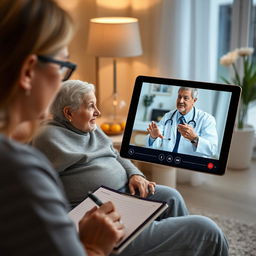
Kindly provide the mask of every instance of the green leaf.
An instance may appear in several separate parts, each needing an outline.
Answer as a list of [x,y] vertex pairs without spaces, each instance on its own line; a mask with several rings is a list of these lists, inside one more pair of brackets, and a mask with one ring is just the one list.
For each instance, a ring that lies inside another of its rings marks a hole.
[[225,78],[224,78],[222,75],[220,79],[224,81],[225,83],[230,84],[232,83],[230,82]]
[[234,63],[233,62],[232,66],[234,70],[235,74],[235,78],[237,82],[238,85],[241,85],[241,82],[240,77],[237,71],[237,69]]
[[231,80],[233,84],[238,85],[239,86],[243,86],[241,85],[240,85],[240,81],[236,81],[238,80],[236,78],[232,78],[232,80]]

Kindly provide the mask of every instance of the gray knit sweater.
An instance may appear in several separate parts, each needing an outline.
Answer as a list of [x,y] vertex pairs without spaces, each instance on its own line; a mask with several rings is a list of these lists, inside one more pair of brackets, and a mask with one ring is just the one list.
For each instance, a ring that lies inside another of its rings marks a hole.
[[126,185],[130,176],[136,174],[143,175],[129,160],[121,158],[118,152],[113,147],[111,140],[98,128],[92,132],[83,132],[73,127],[70,123],[56,120],[52,120],[42,126],[38,133],[33,139],[32,144],[46,155],[57,171],[63,183],[66,194],[71,205],[73,207],[82,201],[86,196],[89,190],[93,190],[102,185],[108,186],[115,189],[120,189]]
[[17,255],[22,256],[57,256],[68,256],[73,255],[78,256],[87,255],[78,238],[76,230],[72,222],[67,215],[67,202],[64,197],[61,183],[58,177],[48,161],[41,153],[31,147],[26,145],[22,145],[11,140],[0,134],[0,202],[1,206],[0,215],[0,255],[11,256]]

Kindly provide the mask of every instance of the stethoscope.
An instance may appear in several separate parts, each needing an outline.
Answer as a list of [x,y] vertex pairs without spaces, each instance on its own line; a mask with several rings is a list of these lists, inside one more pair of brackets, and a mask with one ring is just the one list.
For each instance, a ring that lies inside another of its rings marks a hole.
[[[196,111],[194,106],[193,108],[193,114],[192,119],[186,124],[191,125],[194,129],[196,126],[195,117]],[[164,127],[168,124],[166,123],[170,122],[172,127],[173,123],[173,119],[175,114],[177,113],[177,108],[173,113],[170,118],[165,121],[164,126]],[[170,141],[172,139],[168,138],[167,139],[163,139],[161,140],[166,140]],[[164,130],[166,129],[163,129],[163,131],[162,135],[164,136]]]

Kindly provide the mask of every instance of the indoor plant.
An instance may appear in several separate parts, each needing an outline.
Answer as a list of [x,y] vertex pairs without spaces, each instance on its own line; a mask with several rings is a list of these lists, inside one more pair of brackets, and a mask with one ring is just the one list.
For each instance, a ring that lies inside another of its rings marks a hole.
[[[233,84],[238,85],[242,87],[242,91],[240,105],[238,115],[238,128],[243,128],[245,124],[247,114],[249,105],[251,102],[256,100],[256,65],[250,61],[250,57],[255,49],[251,48],[240,48],[226,54],[220,59],[220,63],[225,66],[232,66],[234,73],[234,77],[230,81],[222,77],[222,80],[229,84]],[[236,64],[240,56],[243,62],[243,71],[241,75],[239,73]]]
[[145,108],[144,116],[143,117],[143,121],[147,121],[148,119],[146,118],[148,118],[147,114],[148,116],[147,110],[148,112],[148,108],[153,102],[155,95],[145,95],[143,99],[143,104]]
[[[248,111],[249,104],[256,100],[256,66],[251,60],[251,56],[254,50],[253,48],[241,48],[230,52],[224,55],[220,60],[220,64],[227,67],[232,67],[233,71],[233,77],[229,80],[222,77],[223,81],[229,84],[233,84],[241,86],[242,90],[240,102],[238,112],[237,122],[237,126],[234,132],[231,145],[229,157],[229,162],[228,166],[231,168],[242,169],[249,167],[252,155],[254,143],[254,129],[246,123],[246,119]],[[239,60],[243,59],[241,65],[242,68],[240,73],[237,66],[239,64]]]

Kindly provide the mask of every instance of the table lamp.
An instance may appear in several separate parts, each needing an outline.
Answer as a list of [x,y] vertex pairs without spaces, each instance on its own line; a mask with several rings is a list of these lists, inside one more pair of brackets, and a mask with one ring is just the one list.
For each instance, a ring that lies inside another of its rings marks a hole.
[[[100,18],[94,18],[90,20],[89,37],[88,36],[87,52],[95,56],[100,57],[109,57],[113,58],[113,91],[111,95],[105,104],[104,108],[111,106],[111,116],[112,124],[117,124],[122,121],[120,117],[120,113],[125,106],[126,105],[124,100],[119,99],[117,88],[117,70],[116,57],[128,57],[137,56],[142,54],[142,50],[139,29],[138,23],[138,19],[129,17],[102,17]],[[121,125],[121,131],[118,126],[115,126],[115,129],[112,129],[113,134],[115,130],[121,132],[123,128]],[[111,127],[106,126],[104,131],[108,134],[107,129],[111,133]],[[95,71],[98,73],[98,70]]]

